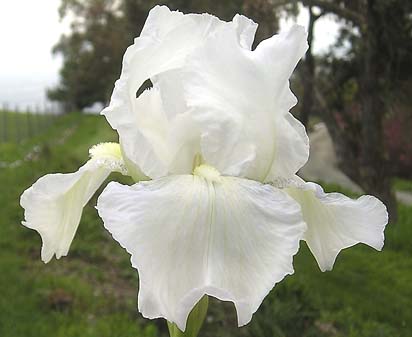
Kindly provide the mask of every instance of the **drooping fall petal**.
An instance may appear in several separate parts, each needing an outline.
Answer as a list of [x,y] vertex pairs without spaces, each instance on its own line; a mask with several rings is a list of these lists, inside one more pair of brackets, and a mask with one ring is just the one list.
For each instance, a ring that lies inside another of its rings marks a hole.
[[388,214],[385,205],[378,199],[369,195],[364,195],[357,199],[352,199],[340,193],[324,193],[322,187],[313,183],[307,183],[300,188],[290,188],[286,189],[287,193],[295,199],[302,207],[303,218],[307,225],[307,229],[304,238],[322,271],[331,270],[333,266],[337,256],[342,249],[353,246],[358,243],[364,243],[378,250],[382,250],[384,243],[384,230],[388,220]]
[[90,149],[91,159],[76,172],[64,174],[49,174],[42,177],[23,193],[20,202],[25,211],[25,221],[22,222],[24,226],[36,230],[42,238],[41,258],[47,264],[55,254],[57,259],[67,254],[78,227],[83,208],[111,172],[115,171],[126,173],[118,144],[110,143],[102,143]]
[[132,265],[138,270],[140,283],[138,304],[143,316],[150,318],[164,317],[184,331],[188,314],[204,293],[226,301],[232,301],[237,309],[239,326],[247,324],[269,291],[288,274],[293,273],[292,258],[297,251],[305,226],[302,221],[299,206],[285,193],[270,186],[249,180],[230,177],[221,177],[210,167],[200,166],[194,175],[171,176],[130,186],[124,186],[117,183],[110,183],[99,198],[97,208],[105,226],[113,236],[131,255]]

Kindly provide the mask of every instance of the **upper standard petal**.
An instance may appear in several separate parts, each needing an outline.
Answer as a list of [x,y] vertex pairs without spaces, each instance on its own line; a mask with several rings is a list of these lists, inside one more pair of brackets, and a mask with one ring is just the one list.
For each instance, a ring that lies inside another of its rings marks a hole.
[[209,167],[195,169],[195,175],[171,176],[137,184],[130,187],[111,182],[99,198],[97,207],[106,227],[117,241],[131,254],[132,265],[138,269],[140,283],[138,304],[143,316],[150,318],[162,317],[177,324],[181,330],[185,330],[187,317],[193,307],[204,294],[210,295],[226,301],[232,301],[236,307],[239,326],[247,324],[269,291],[288,274],[293,273],[292,259],[297,250],[305,228],[298,205],[283,192],[271,186],[244,179],[219,176],[218,172]]
[[208,38],[203,45],[196,49],[188,61],[184,79],[185,98],[193,116],[201,132],[201,150],[206,162],[218,168],[223,174],[239,176],[261,181],[269,181],[276,177],[291,178],[307,161],[309,150],[309,142],[303,126],[289,113],[289,109],[297,102],[289,87],[289,78],[295,66],[307,49],[306,34],[303,27],[295,26],[289,32],[276,35],[260,43],[254,52],[240,44],[234,31],[226,27]]
[[[156,178],[172,173],[190,173],[192,168],[184,164],[176,163],[175,156],[180,153],[184,158],[193,157],[200,146],[199,142],[200,136],[198,131],[194,138],[195,128],[189,115],[180,116],[186,112],[186,105],[183,101],[183,94],[179,94],[178,87],[174,82],[174,70],[182,68],[185,64],[188,56],[211,35],[224,26],[230,26],[232,30],[236,32],[238,40],[245,45],[250,44],[251,37],[254,33],[256,26],[251,20],[238,16],[230,23],[224,22],[211,15],[205,14],[191,14],[185,15],[176,11],[170,11],[166,6],[156,6],[150,12],[141,34],[127,50],[124,57],[122,71],[120,78],[115,85],[110,104],[103,112],[112,127],[118,131],[125,157],[141,169],[144,174],[152,178]],[[154,89],[136,98],[136,93],[143,83],[149,79],[153,81]],[[176,136],[182,129],[182,125],[191,132],[179,136],[176,142]],[[156,140],[151,136],[156,133]],[[141,119],[145,121],[142,127]],[[155,126],[155,130],[150,129]]]

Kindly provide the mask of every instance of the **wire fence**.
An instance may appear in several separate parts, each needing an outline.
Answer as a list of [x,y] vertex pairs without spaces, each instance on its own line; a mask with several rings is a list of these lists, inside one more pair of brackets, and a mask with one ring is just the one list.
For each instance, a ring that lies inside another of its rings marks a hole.
[[23,110],[17,109],[19,108],[10,109],[7,104],[3,104],[0,108],[0,143],[19,143],[27,139],[29,139],[44,132],[54,124],[60,115],[57,109],[53,109],[53,106],[48,106],[41,109],[37,107],[33,110],[29,108]]

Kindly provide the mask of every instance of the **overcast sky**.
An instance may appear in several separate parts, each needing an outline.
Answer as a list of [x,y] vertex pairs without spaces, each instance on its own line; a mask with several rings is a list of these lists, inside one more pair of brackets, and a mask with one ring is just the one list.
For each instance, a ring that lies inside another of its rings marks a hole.
[[[58,82],[58,72],[63,61],[58,57],[52,56],[51,51],[52,47],[58,41],[61,34],[68,31],[68,22],[59,23],[58,10],[60,0],[0,0],[0,104],[7,102],[11,108],[17,105],[22,109],[27,106],[43,105],[45,101],[45,89],[54,85]],[[315,51],[319,52],[326,49],[329,44],[334,41],[337,33],[337,26],[332,20],[322,18],[317,25],[315,35],[317,39],[314,46]],[[307,26],[307,15],[305,11],[298,17],[298,23]],[[285,29],[293,23],[290,20],[282,23],[282,29]]]
[[32,106],[43,103],[45,99],[45,88],[54,85],[58,80],[58,70],[61,65],[61,59],[52,56],[51,49],[67,26],[59,23],[58,12],[59,0],[0,0],[0,104],[6,102],[12,107],[19,105],[23,107],[28,105]]

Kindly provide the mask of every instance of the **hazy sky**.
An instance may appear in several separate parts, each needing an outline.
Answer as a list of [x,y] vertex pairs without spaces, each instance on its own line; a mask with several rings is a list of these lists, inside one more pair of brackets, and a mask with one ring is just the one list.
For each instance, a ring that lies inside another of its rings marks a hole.
[[29,105],[42,104],[45,99],[45,88],[54,85],[58,80],[58,70],[61,64],[61,59],[52,56],[51,51],[52,47],[58,40],[61,33],[67,29],[67,25],[60,24],[57,11],[60,1],[56,0],[0,0],[0,104],[7,102],[12,107],[16,105],[24,106]]
[[[52,56],[51,51],[54,44],[58,41],[61,34],[68,31],[68,22],[59,23],[58,10],[60,0],[0,0],[0,104],[7,102],[11,108],[17,105],[21,108],[28,106],[42,105],[45,100],[45,88],[54,86],[58,81],[58,71],[62,62],[60,58]],[[319,20],[316,33],[317,39],[314,47],[315,51],[325,50],[330,43],[334,41],[337,31],[337,25],[328,18]],[[305,11],[298,17],[298,23],[307,26],[307,15]],[[283,29],[292,24],[290,20],[282,24]]]

